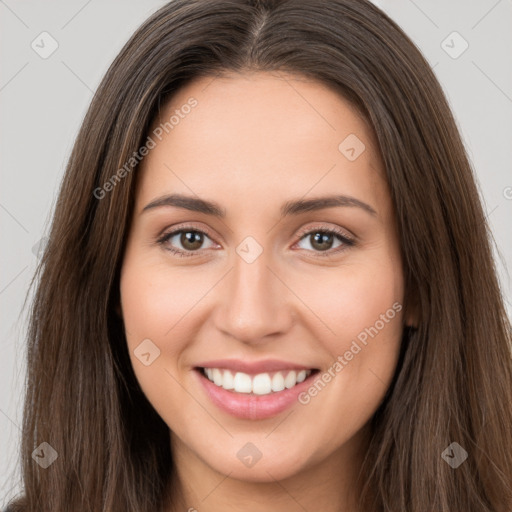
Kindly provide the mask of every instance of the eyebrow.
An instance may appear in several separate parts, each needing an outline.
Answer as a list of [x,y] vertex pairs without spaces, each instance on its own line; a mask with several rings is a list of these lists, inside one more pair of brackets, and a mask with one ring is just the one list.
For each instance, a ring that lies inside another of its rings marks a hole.
[[[376,210],[368,204],[353,197],[344,195],[331,195],[306,200],[302,199],[287,201],[281,208],[281,216],[297,215],[306,212],[314,211],[334,207],[356,207],[365,211],[373,216],[377,215]],[[217,217],[222,219],[226,217],[226,211],[221,206],[214,202],[195,197],[178,194],[171,194],[156,198],[144,207],[141,213],[157,208],[169,206],[176,207]]]

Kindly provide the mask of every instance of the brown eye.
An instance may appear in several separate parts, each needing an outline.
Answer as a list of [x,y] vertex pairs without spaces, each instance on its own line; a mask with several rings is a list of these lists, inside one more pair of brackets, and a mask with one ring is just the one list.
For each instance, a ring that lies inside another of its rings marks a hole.
[[210,240],[210,248],[213,244],[209,236],[201,230],[188,228],[184,228],[164,234],[157,242],[167,250],[179,256],[193,256],[200,252],[200,249],[207,248],[203,246],[206,240]]
[[319,256],[329,256],[344,250],[355,245],[355,240],[351,238],[343,232],[336,229],[325,229],[323,228],[310,230],[302,234],[300,241],[298,243],[299,245],[304,242],[309,242],[309,247],[300,247],[316,253]]

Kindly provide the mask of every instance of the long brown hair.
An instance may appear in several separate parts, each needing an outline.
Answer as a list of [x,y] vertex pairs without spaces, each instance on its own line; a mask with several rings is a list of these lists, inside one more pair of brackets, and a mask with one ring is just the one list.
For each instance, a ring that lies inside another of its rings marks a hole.
[[[155,115],[172,94],[195,78],[231,71],[287,71],[330,85],[356,108],[375,132],[396,213],[406,282],[405,308],[418,311],[418,327],[404,331],[401,356],[391,388],[372,419],[372,436],[361,474],[361,510],[368,512],[510,512],[512,508],[512,382],[511,332],[493,264],[490,236],[471,167],[443,91],[424,57],[398,26],[367,0],[266,0],[175,0],[161,8],[136,31],[112,64],[96,92],[75,143],[61,187],[46,250],[34,280],[37,288],[31,311],[27,353],[28,368],[21,455],[24,493],[15,502],[15,510],[30,512],[109,511],[162,511],[166,486],[174,469],[167,427],[144,396],[131,369],[122,322],[117,314],[120,266],[133,205],[137,165],[127,170],[101,199],[97,193],[142,146]],[[53,465],[43,470],[30,455],[44,441],[59,454]],[[455,441],[468,453],[467,460],[454,470],[441,455]]]

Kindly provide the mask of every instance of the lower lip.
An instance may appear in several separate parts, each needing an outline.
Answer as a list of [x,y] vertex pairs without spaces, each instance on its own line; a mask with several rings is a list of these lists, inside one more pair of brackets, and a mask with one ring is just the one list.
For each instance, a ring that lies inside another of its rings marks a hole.
[[289,389],[285,389],[279,392],[273,392],[267,395],[260,395],[240,393],[226,390],[216,385],[212,382],[203,374],[201,370],[196,369],[195,371],[208,396],[215,405],[222,410],[238,418],[244,419],[257,420],[269,418],[278,415],[293,405],[298,399],[299,394],[310,386],[318,372],[314,372],[310,375],[302,382]]

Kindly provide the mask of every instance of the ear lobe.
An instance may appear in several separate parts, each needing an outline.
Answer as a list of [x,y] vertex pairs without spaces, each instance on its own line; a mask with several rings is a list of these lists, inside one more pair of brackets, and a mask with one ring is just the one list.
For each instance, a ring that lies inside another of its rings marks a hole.
[[417,301],[413,300],[407,305],[406,310],[404,316],[404,322],[406,326],[411,327],[417,329],[420,323],[420,317],[421,315],[419,305]]
[[411,311],[406,314],[405,319],[405,324],[407,327],[411,327],[417,329],[419,324],[419,322],[417,316]]

